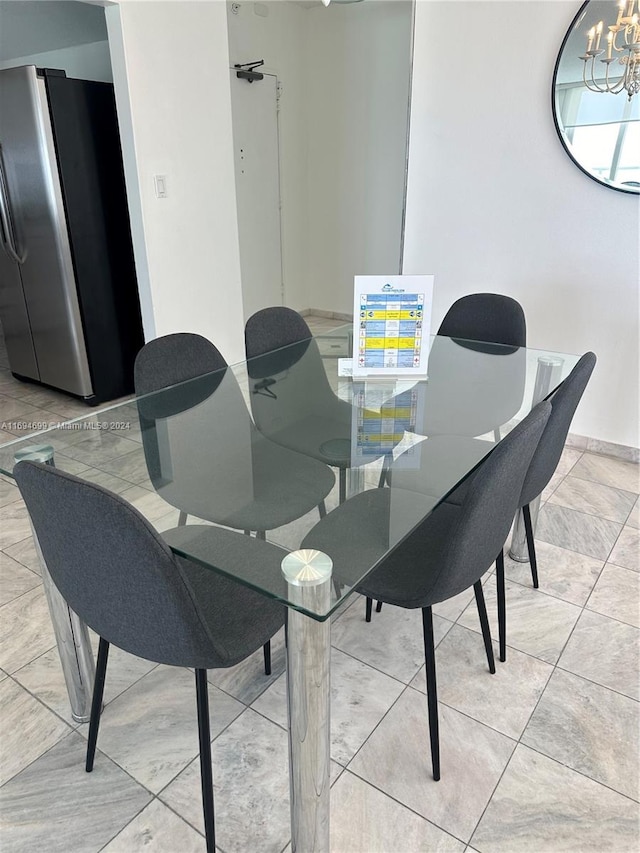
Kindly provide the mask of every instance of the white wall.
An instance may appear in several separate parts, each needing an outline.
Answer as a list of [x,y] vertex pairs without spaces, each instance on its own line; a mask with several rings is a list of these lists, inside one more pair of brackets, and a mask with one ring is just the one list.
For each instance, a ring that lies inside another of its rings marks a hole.
[[397,274],[399,270],[403,198],[404,194],[412,19],[410,3],[377,1],[349,5],[315,6],[309,10],[306,70],[308,83],[309,291],[309,307],[349,314],[353,311],[353,275],[358,274]]
[[[243,359],[243,325],[233,159],[226,9],[223,2],[148,2],[122,1],[106,10],[134,244],[146,339],[177,331],[197,332],[214,341],[229,362]],[[167,175],[168,198],[155,198],[153,174]]]
[[433,329],[437,327],[450,303],[465,293],[483,291],[506,293],[521,301],[526,313],[530,346],[577,353],[594,350],[599,362],[572,426],[573,433],[629,446],[638,446],[639,232],[639,197],[613,191],[590,180],[567,157],[556,134],[551,113],[550,92],[556,53],[578,7],[573,0],[550,2],[435,2],[417,0],[407,215],[404,273],[436,273]]
[[[242,2],[238,15],[228,14],[231,64],[265,58],[265,70],[276,73],[282,84],[279,115],[285,303],[292,308],[314,308],[332,312],[351,313],[353,309],[353,276],[358,273],[399,272],[406,147],[406,132],[411,42],[411,3],[392,0],[371,0],[363,4],[301,7],[298,3],[276,1],[256,4]],[[255,5],[268,15],[255,15]]]
[[279,127],[279,141],[283,277],[285,305],[298,310],[310,307],[306,282],[307,270],[307,235],[308,231],[306,175],[307,171],[305,67],[307,62],[306,51],[306,32],[307,10],[294,2],[273,1],[257,4],[265,15],[256,15],[253,2],[241,2],[238,14],[228,14],[230,57],[230,65],[265,59],[265,66],[262,70],[276,75],[281,86],[278,121]]
[[107,40],[57,49],[3,61],[0,61],[0,69],[10,68],[25,65],[34,65],[45,68],[60,69],[66,71],[68,77],[103,82],[112,82],[112,75],[108,41]]

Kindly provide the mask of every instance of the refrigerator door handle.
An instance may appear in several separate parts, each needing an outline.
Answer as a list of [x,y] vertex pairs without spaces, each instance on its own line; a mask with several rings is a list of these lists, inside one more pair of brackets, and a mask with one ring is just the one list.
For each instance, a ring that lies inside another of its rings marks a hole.
[[19,264],[23,264],[27,255],[21,255],[16,246],[15,235],[9,201],[8,188],[6,180],[2,150],[2,146],[0,144],[0,222],[4,248],[6,252],[12,260]]

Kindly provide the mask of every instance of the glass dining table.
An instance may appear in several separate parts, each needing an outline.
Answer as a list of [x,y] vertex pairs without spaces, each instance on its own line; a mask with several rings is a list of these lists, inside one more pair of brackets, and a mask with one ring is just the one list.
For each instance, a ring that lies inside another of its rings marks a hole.
[[[133,397],[64,423],[13,424],[20,437],[0,447],[0,472],[11,477],[17,460],[36,459],[105,486],[127,483],[141,510],[153,503],[152,521],[175,553],[212,571],[224,574],[287,606],[287,673],[292,851],[329,851],[330,708],[330,619],[370,572],[417,528],[458,485],[467,478],[515,424],[558,386],[576,364],[579,356],[434,336],[431,340],[427,377],[353,377],[350,372],[350,325],[144,396]],[[326,512],[360,491],[374,488],[389,489],[388,514],[364,567],[333,572],[332,554],[300,548],[306,535]],[[72,612],[51,581],[36,540],[47,598],[74,719],[88,721],[95,668],[87,626]],[[202,522],[237,528],[237,536],[256,535],[281,545],[286,553],[277,574],[256,565],[230,565],[210,553]],[[302,496],[307,487],[290,461],[302,457],[322,463],[335,473],[339,485],[310,512]],[[287,525],[269,526],[269,502],[290,501],[294,489],[301,516]],[[522,519],[516,518],[510,555],[520,561],[528,560]]]

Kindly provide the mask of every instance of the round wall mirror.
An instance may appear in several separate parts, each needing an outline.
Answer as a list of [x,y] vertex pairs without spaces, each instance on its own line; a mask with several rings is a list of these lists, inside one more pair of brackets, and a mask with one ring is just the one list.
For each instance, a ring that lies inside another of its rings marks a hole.
[[630,193],[640,193],[640,90],[640,23],[640,0],[588,0],[580,8],[563,41],[555,67],[552,90],[554,119],[559,136],[567,152],[581,170],[598,182],[617,190]]

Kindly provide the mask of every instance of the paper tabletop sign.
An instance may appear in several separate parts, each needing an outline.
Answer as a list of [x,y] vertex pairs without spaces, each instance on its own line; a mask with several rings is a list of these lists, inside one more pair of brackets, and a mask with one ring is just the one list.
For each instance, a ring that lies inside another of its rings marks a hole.
[[353,376],[397,375],[415,375],[426,376],[430,334],[430,326],[434,279],[433,275],[398,275],[394,276],[355,276],[354,299]]

